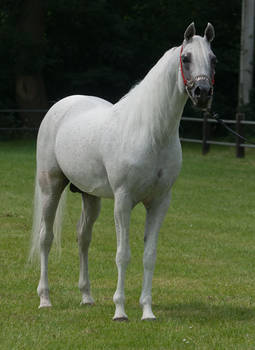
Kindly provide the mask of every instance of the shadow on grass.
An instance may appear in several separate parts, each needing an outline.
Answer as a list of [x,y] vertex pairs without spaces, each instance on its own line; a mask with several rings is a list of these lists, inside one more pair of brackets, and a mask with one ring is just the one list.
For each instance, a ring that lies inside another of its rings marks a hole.
[[208,303],[196,302],[190,302],[192,303],[173,304],[162,306],[159,305],[154,307],[154,309],[159,318],[163,320],[176,320],[185,321],[189,320],[195,322],[199,322],[226,321],[255,321],[255,310],[253,306],[247,307],[240,307],[225,303],[221,305],[217,305]]

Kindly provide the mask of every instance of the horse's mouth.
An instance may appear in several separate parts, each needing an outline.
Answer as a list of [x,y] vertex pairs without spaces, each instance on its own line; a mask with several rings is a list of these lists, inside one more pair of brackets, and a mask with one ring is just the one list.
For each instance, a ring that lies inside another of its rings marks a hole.
[[211,95],[206,98],[201,99],[199,98],[195,98],[193,101],[194,106],[201,110],[209,110],[211,106],[212,102],[213,95]]
[[196,81],[191,87],[187,86],[186,90],[187,90],[188,95],[193,103],[194,106],[202,110],[206,110],[210,109],[212,103],[213,95],[213,87],[208,81],[204,80],[200,81]]

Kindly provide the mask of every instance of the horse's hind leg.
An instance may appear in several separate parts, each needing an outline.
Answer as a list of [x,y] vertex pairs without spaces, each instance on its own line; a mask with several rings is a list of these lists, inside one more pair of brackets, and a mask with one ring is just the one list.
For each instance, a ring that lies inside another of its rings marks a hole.
[[90,294],[90,285],[88,269],[88,251],[92,236],[92,231],[93,225],[97,218],[99,214],[100,210],[100,198],[96,197],[83,193],[82,194],[82,211],[81,215],[80,220],[77,226],[78,236],[78,240],[80,260],[79,288],[82,294],[82,300],[81,304],[93,304],[94,300]]
[[52,243],[53,239],[53,225],[57,208],[59,201],[61,195],[68,181],[61,173],[56,174],[52,174],[49,172],[42,172],[38,174],[39,184],[41,191],[42,213],[40,232],[40,249],[41,271],[40,279],[37,291],[40,298],[40,304],[39,308],[51,306],[49,295],[48,276],[48,257]]

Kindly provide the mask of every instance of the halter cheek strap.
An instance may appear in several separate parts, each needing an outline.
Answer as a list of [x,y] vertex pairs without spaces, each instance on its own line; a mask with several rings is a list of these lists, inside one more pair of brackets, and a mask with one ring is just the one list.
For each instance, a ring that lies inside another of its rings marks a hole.
[[214,74],[213,74],[211,82],[213,86],[215,83],[215,81]]
[[184,75],[182,60],[183,45],[181,46],[180,57],[180,65],[181,73],[183,80],[184,85],[187,86],[187,80]]

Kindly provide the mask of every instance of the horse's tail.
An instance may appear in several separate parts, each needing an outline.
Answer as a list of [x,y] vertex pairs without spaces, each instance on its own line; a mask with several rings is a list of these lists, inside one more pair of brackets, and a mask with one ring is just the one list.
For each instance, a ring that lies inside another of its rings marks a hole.
[[[38,174],[36,174],[35,182],[34,199],[34,205],[33,220],[31,240],[29,256],[29,261],[34,262],[35,260],[39,260],[40,246],[40,234],[42,227],[41,228],[42,211],[41,190],[39,185]],[[61,196],[56,213],[55,218],[53,230],[54,234],[54,240],[56,244],[57,250],[60,256],[61,250],[61,237],[63,217],[65,207],[66,199],[66,195],[67,191],[64,190]]]

